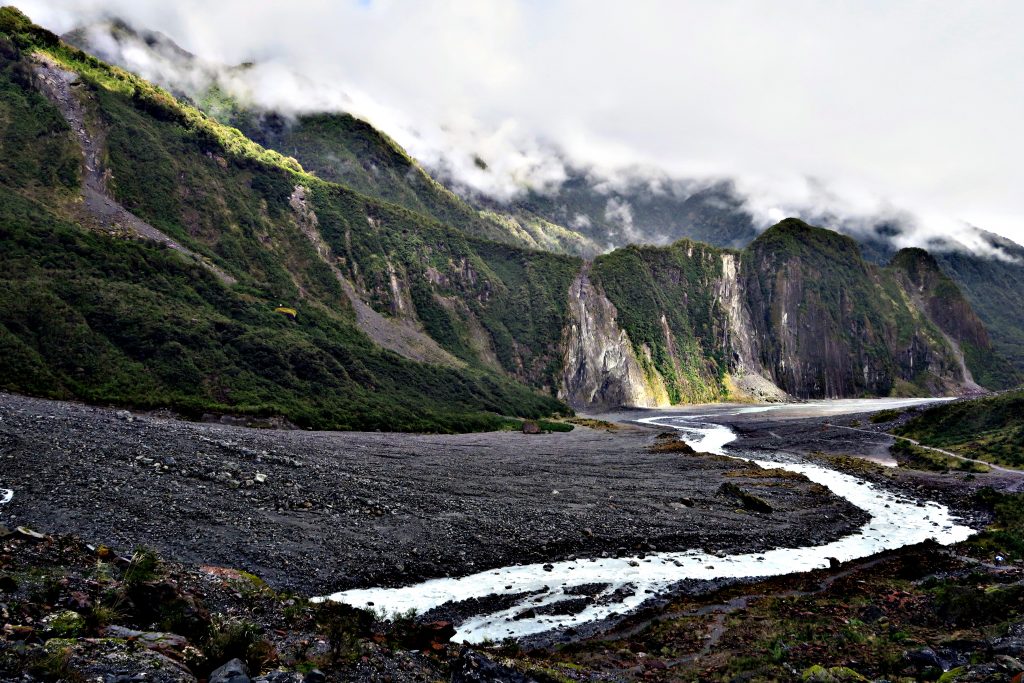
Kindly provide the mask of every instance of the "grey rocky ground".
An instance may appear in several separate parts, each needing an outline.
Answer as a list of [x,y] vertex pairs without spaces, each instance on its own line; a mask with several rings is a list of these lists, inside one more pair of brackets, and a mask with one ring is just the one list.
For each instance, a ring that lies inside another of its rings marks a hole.
[[[825,542],[863,523],[863,513],[814,484],[790,478],[746,477],[737,461],[648,451],[658,431],[628,427],[612,432],[580,428],[566,434],[526,435],[512,432],[447,436],[258,430],[215,424],[192,423],[101,408],[0,394],[0,487],[14,489],[14,499],[3,508],[0,524],[69,533],[124,551],[142,543],[182,562],[226,566],[252,571],[275,586],[316,594],[357,586],[412,583],[428,577],[465,574],[490,567],[628,550],[705,548],[730,551]],[[717,490],[727,480],[752,491],[774,507],[773,513],[744,512]]]

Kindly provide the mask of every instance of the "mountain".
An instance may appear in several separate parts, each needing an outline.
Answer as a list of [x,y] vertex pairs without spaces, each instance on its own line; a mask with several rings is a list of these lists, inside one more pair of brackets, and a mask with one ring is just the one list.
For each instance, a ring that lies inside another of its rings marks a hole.
[[[742,397],[771,400],[790,395],[809,398],[873,395],[927,395],[975,391],[974,373],[1000,385],[1008,379],[998,374],[1002,362],[987,344],[983,326],[956,328],[950,322],[971,309],[946,277],[918,286],[906,273],[907,254],[885,269],[866,262],[853,239],[789,218],[766,231],[740,253],[686,240],[664,247],[627,247],[599,257],[575,284],[566,398],[575,405],[612,405],[622,402],[651,406]],[[603,354],[587,354],[586,348],[603,350]]]
[[993,348],[1013,365],[1018,375],[1024,375],[1024,247],[992,233],[978,229],[978,233],[993,250],[998,249],[1000,256],[979,255],[964,249],[949,249],[935,252],[935,256],[941,267],[958,285],[987,328],[991,338]]
[[744,203],[730,183],[723,181],[710,184],[680,180],[649,170],[625,171],[620,178],[610,179],[592,170],[576,167],[566,163],[567,178],[556,188],[544,190],[529,188],[519,196],[499,201],[467,188],[443,169],[434,169],[435,175],[450,185],[471,204],[519,218],[537,218],[565,227],[582,236],[601,251],[636,243],[665,245],[684,238],[735,248],[745,246],[758,235],[751,215],[745,210]]
[[[527,187],[520,195],[499,201],[469,188],[445,167],[431,169],[429,174],[386,134],[347,114],[337,112],[286,116],[241,103],[221,86],[224,79],[250,67],[246,65],[226,69],[201,62],[163,35],[114,20],[78,29],[64,37],[69,41],[106,59],[142,65],[161,84],[195,101],[199,107],[219,121],[237,127],[261,145],[292,156],[320,177],[445,222],[475,236],[532,248],[592,258],[615,247],[631,244],[667,245],[683,237],[730,249],[749,245],[760,232],[742,197],[727,180],[709,184],[675,178],[651,169],[634,169],[611,175],[564,162],[567,177],[557,188],[539,189]],[[949,238],[928,244],[941,268],[965,294],[990,334],[992,347],[1022,375],[1024,365],[1024,246],[975,228],[971,239],[987,248],[972,250]],[[865,259],[884,266],[897,252],[894,242],[904,233],[898,222],[884,221],[867,229],[818,209],[800,216],[812,224],[827,225],[858,239]],[[435,177],[456,190],[457,195],[436,181]],[[128,59],[142,53],[145,59]],[[486,160],[477,162],[486,171]]]
[[[282,416],[301,425],[338,428],[458,430],[498,426],[498,415],[537,417],[566,410],[553,396],[538,394],[513,378],[517,374],[544,386],[551,354],[533,353],[528,338],[555,318],[577,263],[566,257],[536,255],[549,281],[532,279],[493,243],[477,242],[438,222],[318,179],[287,158],[263,148],[140,79],[66,45],[10,7],[0,11],[3,98],[2,224],[3,295],[0,299],[1,376],[3,389],[144,407],[169,406],[187,414],[219,412]],[[473,312],[487,321],[496,340],[493,365],[457,358],[475,356],[466,322]],[[440,289],[465,291],[458,303],[440,296]],[[426,323],[414,322],[408,312],[416,299]],[[281,305],[299,311],[294,321],[275,311]],[[500,278],[486,260],[496,258],[507,281]],[[449,351],[423,331],[425,327],[448,344]],[[514,347],[510,326],[524,343]],[[426,271],[443,286],[428,286]],[[414,268],[416,286],[406,285]]]
[[11,8],[0,9],[0,124],[4,129],[0,167],[0,237],[4,295],[0,297],[0,387],[12,391],[142,407],[168,406],[184,414],[227,413],[284,419],[316,428],[444,430],[486,429],[527,418],[623,404],[660,405],[691,401],[969,392],[977,389],[972,378],[998,386],[1000,368],[977,323],[955,328],[949,322],[971,310],[944,279],[921,280],[918,270],[869,265],[849,238],[790,219],[773,227],[740,252],[684,239],[662,247],[628,246],[588,261],[542,249],[509,231],[494,235],[479,226],[502,223],[475,213],[427,176],[398,146],[365,124],[340,115],[289,122],[290,132],[272,133],[266,119],[258,124],[264,141],[305,140],[298,159],[266,147],[146,81],[68,45]]
[[134,28],[117,19],[80,27],[63,36],[62,40],[120,66],[142,65],[160,85],[223,124],[234,127],[265,148],[282,151],[325,180],[344,185],[366,195],[415,211],[485,239],[569,254],[594,255],[601,250],[585,236],[535,216],[513,216],[504,211],[484,210],[471,206],[432,177],[390,137],[368,123],[345,112],[321,112],[286,115],[241,100],[229,93],[225,82],[242,77],[252,64],[224,67],[203,62],[160,33]]

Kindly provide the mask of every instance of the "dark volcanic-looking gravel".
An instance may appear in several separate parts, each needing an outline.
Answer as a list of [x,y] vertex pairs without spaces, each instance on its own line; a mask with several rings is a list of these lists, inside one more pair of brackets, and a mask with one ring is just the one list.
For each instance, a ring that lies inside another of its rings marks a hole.
[[[702,547],[707,550],[748,550],[826,542],[862,524],[864,513],[804,479],[743,476],[744,462],[647,451],[657,431],[626,428],[615,433],[579,428],[568,434],[530,435],[509,432],[449,436],[261,430],[180,421],[101,408],[0,394],[0,488],[14,489],[14,501],[0,509],[0,523],[74,534],[125,551],[144,543],[180,561],[245,568],[278,586],[314,593],[378,584],[407,584],[428,577],[466,574],[492,567],[586,555]],[[769,502],[774,513],[738,511],[736,499],[715,493],[727,480]]]

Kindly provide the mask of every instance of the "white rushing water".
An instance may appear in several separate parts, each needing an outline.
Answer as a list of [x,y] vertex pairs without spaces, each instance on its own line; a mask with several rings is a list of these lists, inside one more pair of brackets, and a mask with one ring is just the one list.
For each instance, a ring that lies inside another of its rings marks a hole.
[[[945,506],[929,501],[920,502],[886,490],[864,480],[812,463],[750,460],[762,467],[800,473],[869,513],[871,519],[856,532],[827,544],[718,557],[698,549],[648,554],[643,560],[635,557],[582,559],[555,563],[546,571],[543,563],[503,567],[458,578],[435,579],[407,587],[359,589],[339,592],[324,598],[394,614],[414,610],[421,613],[443,605],[492,595],[509,596],[513,606],[470,618],[459,625],[454,641],[477,642],[520,637],[583,624],[632,611],[656,594],[665,592],[681,580],[778,576],[830,566],[829,557],[844,562],[932,539],[946,546],[967,539],[974,531],[957,523]],[[699,420],[710,416],[699,415],[646,417],[642,422],[678,428],[684,441],[699,452],[729,455],[724,447],[737,437],[729,427]],[[593,602],[574,614],[545,614],[545,608],[568,599],[579,599],[573,588],[597,583],[604,586]],[[736,412],[774,410],[775,406],[736,408]]]

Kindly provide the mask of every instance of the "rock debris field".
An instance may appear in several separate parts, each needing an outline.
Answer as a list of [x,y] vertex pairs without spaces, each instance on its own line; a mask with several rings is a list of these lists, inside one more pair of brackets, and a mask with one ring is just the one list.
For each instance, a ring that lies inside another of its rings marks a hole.
[[[732,553],[826,542],[844,535],[866,521],[863,512],[803,478],[760,471],[737,460],[649,450],[660,430],[627,427],[611,432],[579,427],[569,433],[530,435],[512,432],[459,435],[427,435],[266,430],[191,422],[113,409],[0,394],[0,488],[13,490],[13,499],[0,509],[0,525],[74,534],[125,552],[141,543],[181,562],[230,567],[256,573],[275,587],[317,595],[355,587],[408,585],[428,578],[465,575],[500,565],[695,548]],[[747,510],[719,490],[729,482],[769,503],[771,512]]]

